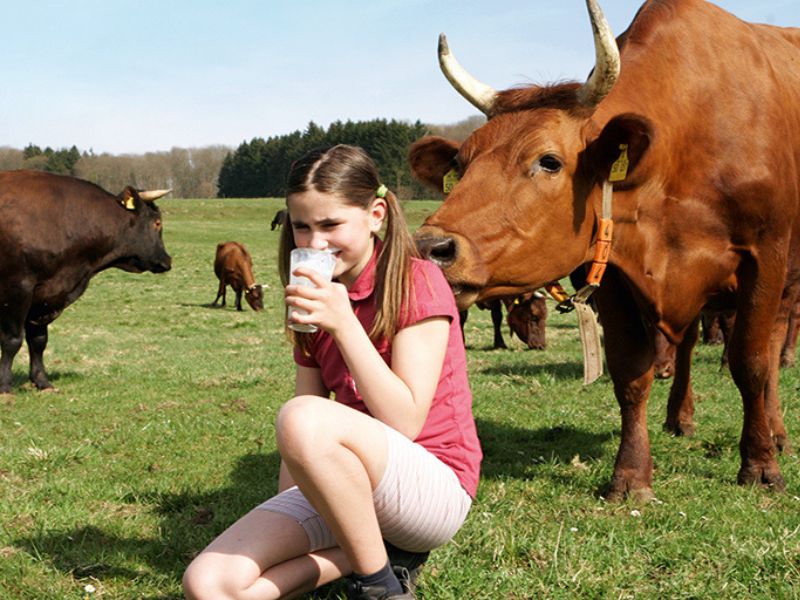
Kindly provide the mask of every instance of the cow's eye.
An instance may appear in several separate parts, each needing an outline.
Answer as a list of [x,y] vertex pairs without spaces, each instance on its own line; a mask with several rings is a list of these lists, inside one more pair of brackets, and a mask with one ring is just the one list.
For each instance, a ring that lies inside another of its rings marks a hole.
[[562,169],[562,163],[560,159],[554,155],[546,154],[541,157],[536,161],[534,163],[532,167],[532,173],[535,173],[539,171],[543,171],[547,173],[556,173]]

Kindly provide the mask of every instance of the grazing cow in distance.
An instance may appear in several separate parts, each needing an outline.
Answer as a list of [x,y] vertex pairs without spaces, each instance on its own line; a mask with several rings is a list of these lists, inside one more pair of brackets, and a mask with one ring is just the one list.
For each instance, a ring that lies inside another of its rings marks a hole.
[[95,274],[112,266],[135,274],[146,271],[161,273],[171,269],[171,259],[163,245],[161,213],[152,201],[172,191],[139,191],[127,186],[117,197],[90,182],[71,177],[36,171],[0,171],[0,393],[11,392],[11,366],[24,338],[28,346],[30,362],[29,379],[40,390],[52,388],[45,371],[43,357],[48,339],[48,325],[83,294]]
[[[684,358],[695,341],[701,308],[738,309],[729,349],[729,366],[744,405],[738,483],[785,488],[775,452],[789,444],[778,397],[778,363],[790,313],[800,287],[800,29],[748,23],[703,0],[648,0],[616,41],[596,0],[586,0],[595,39],[596,64],[585,83],[566,83],[496,91],[472,77],[455,60],[441,36],[440,65],[455,88],[490,118],[462,144],[432,136],[414,143],[409,158],[416,177],[441,190],[444,176],[454,169],[460,178],[442,205],[415,233],[419,251],[442,266],[462,310],[475,302],[529,291],[566,275],[580,265],[592,264],[586,290],[593,290],[603,328],[608,369],[621,412],[620,444],[606,498],[652,497],[653,466],[647,424],[647,402],[653,380],[654,330],[661,331]],[[666,428],[677,433],[693,427],[693,403],[677,397],[669,399]]]
[[504,301],[507,311],[507,320],[511,332],[527,345],[529,349],[542,350],[546,349],[546,329],[547,309],[544,295],[537,291],[523,294],[512,299],[506,297]]
[[241,300],[243,293],[247,302],[255,312],[263,309],[263,294],[262,285],[256,284],[253,273],[251,256],[243,244],[233,241],[219,243],[216,250],[214,265],[214,271],[219,280],[218,294],[211,306],[216,306],[221,298],[221,307],[226,306],[226,286],[230,285],[235,293],[235,306],[238,311],[243,311]]
[[[512,339],[514,334],[527,345],[529,349],[542,350],[546,349],[546,327],[547,309],[544,296],[538,292],[534,292],[511,298],[496,299],[476,304],[481,310],[490,310],[493,327],[493,349],[507,349],[501,330],[503,318],[501,307],[505,306],[507,313],[507,319]],[[462,333],[468,317],[468,311],[459,311]]]
[[280,229],[282,225],[284,225],[286,221],[288,213],[287,209],[280,209],[276,212],[271,224],[271,230]]

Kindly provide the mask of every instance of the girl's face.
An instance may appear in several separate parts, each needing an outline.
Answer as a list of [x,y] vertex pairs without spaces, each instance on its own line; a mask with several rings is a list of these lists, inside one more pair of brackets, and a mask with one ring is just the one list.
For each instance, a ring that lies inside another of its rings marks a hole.
[[286,200],[290,222],[297,247],[307,247],[333,250],[337,260],[333,276],[349,288],[363,270],[371,258],[374,246],[373,234],[379,231],[386,214],[386,200],[376,197],[367,209],[352,205],[335,195],[310,190],[305,192],[293,194]]

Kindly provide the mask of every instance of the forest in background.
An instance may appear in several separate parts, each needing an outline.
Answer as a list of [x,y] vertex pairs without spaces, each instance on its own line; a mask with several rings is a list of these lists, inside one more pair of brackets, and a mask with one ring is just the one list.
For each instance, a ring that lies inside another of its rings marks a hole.
[[412,178],[407,165],[408,146],[423,135],[438,135],[461,141],[486,120],[483,116],[474,116],[452,124],[435,125],[382,119],[357,122],[334,122],[326,129],[311,122],[305,130],[267,138],[254,137],[250,142],[244,141],[236,148],[218,145],[195,148],[175,147],[168,151],[116,155],[83,150],[76,147],[54,149],[48,146],[42,147],[32,143],[22,150],[0,145],[0,170],[30,168],[76,176],[94,182],[110,192],[117,193],[127,185],[142,189],[172,189],[174,198],[247,197],[282,197],[284,190],[285,178],[291,161],[312,148],[323,145],[346,143],[363,146],[375,160],[386,183],[403,199],[432,197],[432,192],[424,188]]

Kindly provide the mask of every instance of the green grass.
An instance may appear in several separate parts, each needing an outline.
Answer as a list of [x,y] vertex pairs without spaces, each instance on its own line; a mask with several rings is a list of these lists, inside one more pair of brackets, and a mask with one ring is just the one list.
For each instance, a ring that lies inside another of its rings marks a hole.
[[[82,599],[85,584],[95,585],[95,598],[181,598],[180,579],[187,562],[231,522],[275,491],[278,463],[273,432],[274,415],[293,390],[291,351],[282,334],[283,303],[275,266],[278,234],[268,226],[281,201],[273,200],[175,200],[162,202],[166,244],[175,261],[171,273],[134,275],[114,270],[96,276],[84,296],[53,324],[45,362],[57,392],[40,393],[27,386],[27,354],[23,351],[14,363],[15,394],[0,398],[0,599]],[[466,525],[452,543],[435,551],[421,577],[420,599],[622,598],[800,598],[800,468],[796,455],[778,458],[788,485],[784,494],[735,485],[742,406],[729,374],[719,371],[720,347],[699,347],[694,366],[697,436],[677,439],[662,432],[669,382],[655,382],[649,408],[657,501],[645,505],[605,503],[597,494],[609,477],[619,439],[619,415],[607,374],[591,386],[583,386],[578,334],[573,315],[556,315],[551,304],[547,351],[534,353],[515,339],[505,351],[493,351],[489,313],[473,309],[465,331],[477,424],[486,456],[477,500]],[[212,268],[216,243],[233,238],[246,244],[253,255],[257,281],[267,284],[263,313],[225,309],[209,308],[218,287]],[[798,434],[798,369],[782,372],[782,397],[789,434]],[[431,201],[406,204],[409,221],[414,227],[437,206]],[[341,586],[331,586],[317,596],[339,598]]]

